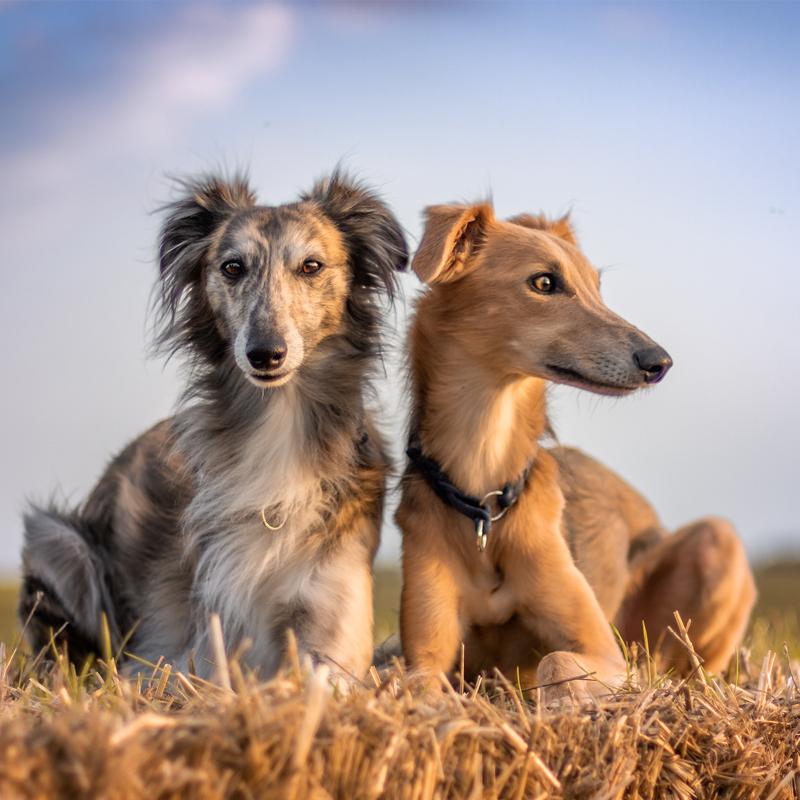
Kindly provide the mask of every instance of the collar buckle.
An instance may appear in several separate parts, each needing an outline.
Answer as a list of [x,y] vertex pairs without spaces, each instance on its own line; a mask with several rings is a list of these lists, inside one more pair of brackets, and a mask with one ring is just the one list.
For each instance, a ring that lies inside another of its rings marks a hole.
[[[459,490],[435,460],[423,454],[417,436],[412,436],[406,452],[413,468],[418,472],[441,501],[472,521],[475,533],[477,549],[482,553],[486,550],[488,538],[493,523],[502,518],[517,502],[526,484],[534,463],[532,458],[516,482],[506,484],[501,489],[489,491],[480,499]],[[492,514],[489,503],[494,497],[499,512]]]
[[506,494],[505,490],[494,490],[489,492],[481,499],[480,504],[486,510],[489,515],[490,521],[494,522],[502,518],[508,512],[509,505],[504,505],[498,501],[501,510],[496,515],[491,515],[487,502],[490,498],[495,497],[502,498]]

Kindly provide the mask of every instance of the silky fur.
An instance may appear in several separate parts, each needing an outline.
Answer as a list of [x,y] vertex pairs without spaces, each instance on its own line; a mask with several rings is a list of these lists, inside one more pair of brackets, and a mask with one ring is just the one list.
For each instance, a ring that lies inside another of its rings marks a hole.
[[[180,668],[207,675],[215,668],[207,636],[209,615],[219,613],[227,647],[266,677],[280,665],[288,627],[295,630],[301,651],[344,673],[362,676],[370,662],[372,641],[371,566],[378,543],[387,465],[383,442],[364,401],[380,349],[381,297],[393,297],[396,271],[407,264],[407,250],[399,223],[375,193],[337,171],[294,203],[275,207],[259,206],[245,180],[210,177],[182,184],[182,197],[166,208],[160,239],[160,277],[157,294],[158,344],[163,352],[183,355],[189,376],[179,411],[135,440],[114,460],[84,505],[75,512],[33,509],[26,518],[21,619],[33,615],[26,632],[35,648],[45,645],[54,627],[76,660],[99,648],[101,611],[108,617],[114,646],[120,647],[149,662],[163,657]],[[286,343],[286,357],[278,376],[250,368],[247,358],[248,343],[278,339]],[[233,257],[245,266],[244,276],[230,281],[219,267]],[[318,274],[304,275],[300,265],[309,257],[325,264]],[[273,532],[262,523],[262,513],[270,524],[284,526]]]
[[[578,248],[569,220],[523,215],[508,221],[497,220],[489,203],[468,206],[437,206],[427,209],[425,233],[412,265],[417,275],[431,286],[419,301],[409,336],[409,362],[413,399],[410,432],[425,454],[437,460],[458,487],[478,498],[517,479],[529,463],[534,466],[517,504],[492,527],[485,553],[478,552],[473,523],[439,500],[413,465],[406,469],[396,518],[403,534],[402,645],[407,664],[423,675],[452,671],[463,660],[468,679],[497,666],[526,688],[545,685],[553,695],[567,691],[566,681],[589,673],[598,680],[569,681],[569,690],[585,697],[625,680],[625,666],[609,622],[613,620],[627,641],[640,640],[643,621],[664,665],[687,670],[688,658],[665,634],[675,608],[692,621],[692,637],[711,670],[724,667],[745,627],[754,598],[753,581],[737,536],[726,522],[709,518],[668,536],[649,503],[610,470],[577,450],[540,446],[549,429],[546,407],[547,381],[565,382],[603,394],[623,395],[642,387],[645,377],[633,354],[650,351],[668,365],[668,356],[644,334],[606,308],[599,294],[599,275]],[[543,271],[558,277],[559,291],[548,296],[533,292],[528,279]]]

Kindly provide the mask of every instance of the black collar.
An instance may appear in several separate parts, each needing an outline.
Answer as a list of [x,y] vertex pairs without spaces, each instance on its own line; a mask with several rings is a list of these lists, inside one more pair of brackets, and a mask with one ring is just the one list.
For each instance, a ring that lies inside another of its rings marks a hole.
[[[412,442],[406,451],[412,465],[425,479],[429,486],[443,502],[471,520],[475,528],[478,550],[484,552],[488,536],[493,522],[501,518],[518,500],[526,484],[534,463],[532,459],[515,482],[505,484],[502,489],[490,491],[481,500],[475,497],[459,490],[435,460],[423,454],[419,444]],[[493,515],[487,503],[495,496],[500,511]]]

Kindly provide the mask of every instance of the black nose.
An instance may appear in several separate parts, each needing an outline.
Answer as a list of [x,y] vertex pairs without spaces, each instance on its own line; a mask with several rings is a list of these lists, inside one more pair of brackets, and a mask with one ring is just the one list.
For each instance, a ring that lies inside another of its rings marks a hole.
[[666,374],[672,366],[673,362],[668,353],[662,348],[657,345],[635,352],[633,357],[636,364],[643,374],[646,383],[658,383]]
[[267,342],[262,342],[249,347],[246,353],[247,358],[252,367],[257,370],[271,370],[280,366],[284,361],[287,354],[287,350],[285,342],[281,339],[276,338]]

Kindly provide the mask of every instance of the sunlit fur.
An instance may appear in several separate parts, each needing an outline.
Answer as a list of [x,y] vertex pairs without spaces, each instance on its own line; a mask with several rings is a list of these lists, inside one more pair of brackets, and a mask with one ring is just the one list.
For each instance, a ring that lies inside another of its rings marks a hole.
[[[599,293],[599,275],[579,248],[569,221],[526,215],[507,221],[496,220],[491,204],[435,206],[427,210],[425,231],[412,268],[431,287],[419,300],[409,336],[409,362],[412,392],[411,432],[425,454],[437,460],[458,487],[478,498],[517,479],[530,463],[530,476],[517,504],[492,527],[485,553],[478,552],[473,523],[440,500],[413,467],[406,471],[397,519],[403,534],[403,583],[400,626],[405,657],[413,669],[429,675],[454,669],[463,655],[468,679],[497,667],[526,687],[549,684],[548,693],[601,694],[625,679],[625,667],[609,623],[612,619],[627,640],[640,639],[643,619],[666,667],[689,668],[685,652],[664,633],[676,608],[693,621],[692,634],[710,669],[723,668],[744,630],[754,598],[753,581],[739,540],[729,524],[711,517],[669,536],[646,500],[606,467],[575,450],[540,446],[548,430],[546,387],[553,379],[604,394],[623,395],[650,383],[634,356],[645,351],[667,366],[667,354],[635,327],[607,309]],[[530,278],[543,272],[558,275],[560,291],[545,295],[532,290]],[[602,682],[562,682],[591,672]]]
[[[157,313],[159,349],[185,357],[187,382],[180,410],[130,444],[113,462],[84,505],[74,513],[33,509],[26,518],[22,618],[36,608],[27,634],[36,648],[47,642],[49,628],[67,624],[62,634],[76,659],[98,647],[101,610],[108,616],[115,645],[132,630],[127,650],[151,661],[163,656],[181,668],[208,675],[213,668],[207,635],[209,614],[219,613],[228,649],[243,650],[243,660],[267,676],[279,665],[288,627],[294,628],[302,651],[346,673],[363,674],[371,654],[371,565],[378,542],[387,462],[382,441],[364,401],[380,349],[382,303],[395,293],[395,272],[407,263],[406,245],[398,222],[375,193],[337,171],[291,205],[259,206],[245,180],[210,177],[181,184],[182,196],[166,208],[161,235]],[[277,378],[251,367],[243,343],[279,336],[286,344],[286,359]],[[242,277],[231,281],[220,267],[234,257],[245,267]],[[317,274],[305,275],[300,267],[310,257],[325,265]],[[279,531],[267,530],[262,516]]]

